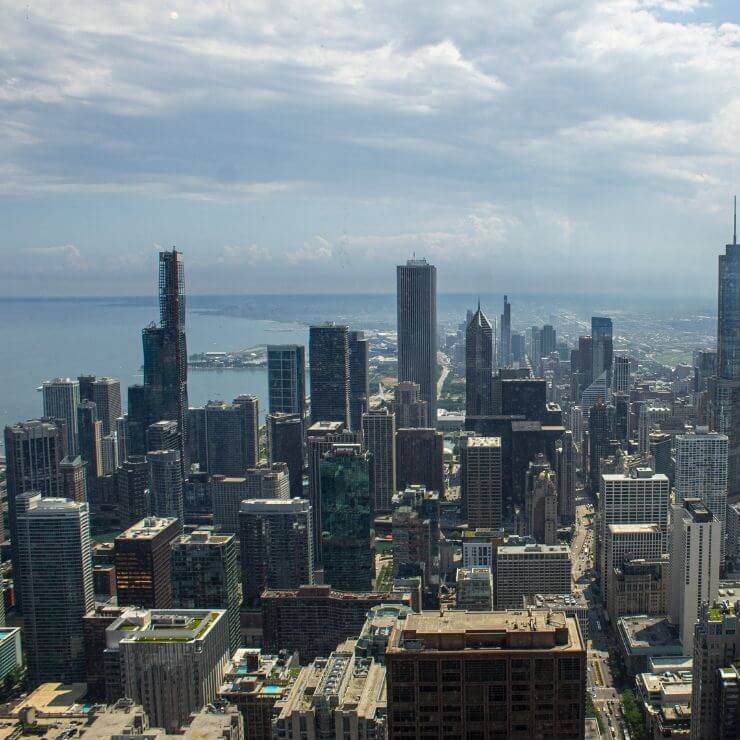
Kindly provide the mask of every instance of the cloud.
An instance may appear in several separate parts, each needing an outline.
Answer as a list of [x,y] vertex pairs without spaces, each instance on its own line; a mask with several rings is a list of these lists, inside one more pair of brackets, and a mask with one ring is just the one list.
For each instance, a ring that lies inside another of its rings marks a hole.
[[77,246],[70,244],[59,246],[35,247],[27,248],[23,251],[30,255],[36,255],[46,257],[59,257],[71,262],[80,262],[82,259],[82,254],[80,250]]
[[233,265],[246,265],[251,266],[271,261],[271,255],[268,249],[254,244],[240,246],[232,245],[223,246],[221,255],[216,259],[220,264]]

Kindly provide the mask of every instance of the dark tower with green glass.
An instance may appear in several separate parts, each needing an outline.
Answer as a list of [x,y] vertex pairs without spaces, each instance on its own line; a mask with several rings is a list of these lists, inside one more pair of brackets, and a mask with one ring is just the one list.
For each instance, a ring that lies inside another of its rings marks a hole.
[[350,591],[372,591],[374,572],[374,558],[372,546],[373,510],[372,455],[368,452],[363,452],[360,444],[336,444],[323,457],[320,465],[321,487],[321,536],[325,582],[337,590]]

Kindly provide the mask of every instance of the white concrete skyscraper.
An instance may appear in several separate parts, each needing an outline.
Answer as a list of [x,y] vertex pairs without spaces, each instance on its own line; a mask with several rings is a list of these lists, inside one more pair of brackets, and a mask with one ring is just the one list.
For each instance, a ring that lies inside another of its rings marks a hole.
[[386,512],[392,509],[391,500],[396,491],[395,414],[385,409],[369,411],[362,416],[362,428],[365,448],[373,455],[373,472],[372,483],[374,495],[374,512]]
[[397,266],[397,322],[398,344],[398,381],[412,381],[420,385],[420,398],[428,403],[429,426],[436,427],[437,415],[437,321],[436,298],[436,267],[423,260],[407,260],[406,265]]

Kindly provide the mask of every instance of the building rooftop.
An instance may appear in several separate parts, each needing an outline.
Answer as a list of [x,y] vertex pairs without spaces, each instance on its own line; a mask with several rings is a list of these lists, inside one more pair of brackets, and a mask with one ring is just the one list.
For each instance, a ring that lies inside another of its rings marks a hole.
[[466,438],[468,448],[501,448],[501,437],[475,437],[471,436]]
[[388,653],[429,650],[440,651],[491,650],[536,650],[581,651],[585,650],[575,618],[568,618],[562,611],[527,609],[486,612],[453,611],[412,613],[394,629],[389,645]]
[[133,525],[116,537],[116,540],[137,540],[154,539],[178,520],[174,518],[156,517],[147,517]]
[[622,633],[626,638],[630,649],[635,650],[658,647],[678,646],[680,650],[680,643],[677,630],[664,615],[649,616],[643,615],[621,617],[618,621]]
[[647,533],[655,533],[663,535],[660,526],[656,523],[640,523],[622,524],[619,523],[615,524],[608,524],[607,529],[614,534]]
[[109,626],[106,631],[109,647],[118,642],[172,643],[176,642],[185,643],[203,639],[218,619],[227,613],[222,610],[177,609],[163,610],[132,610],[127,611]]
[[505,545],[499,546],[497,550],[498,556],[505,555],[526,555],[549,554],[564,554],[570,557],[570,547],[566,545],[520,544],[518,545]]
[[217,534],[208,530],[196,530],[189,534],[185,534],[180,537],[179,544],[206,544],[221,545],[231,541],[235,540],[235,535],[231,534]]

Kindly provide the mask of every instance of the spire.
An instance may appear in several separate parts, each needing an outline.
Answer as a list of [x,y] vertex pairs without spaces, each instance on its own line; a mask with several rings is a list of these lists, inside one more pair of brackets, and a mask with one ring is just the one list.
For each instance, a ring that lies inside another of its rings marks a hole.
[[734,206],[733,229],[733,245],[737,245],[737,196],[734,196]]
[[481,309],[480,302],[480,297],[478,297],[478,301],[477,310],[479,313]]

